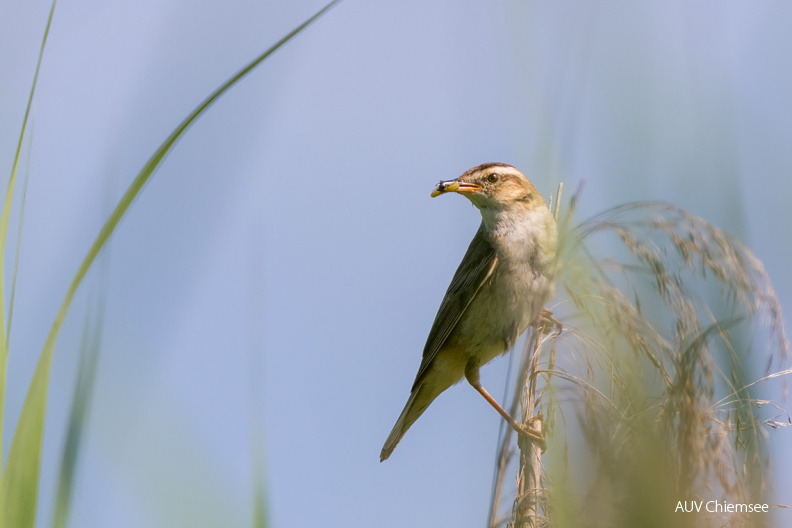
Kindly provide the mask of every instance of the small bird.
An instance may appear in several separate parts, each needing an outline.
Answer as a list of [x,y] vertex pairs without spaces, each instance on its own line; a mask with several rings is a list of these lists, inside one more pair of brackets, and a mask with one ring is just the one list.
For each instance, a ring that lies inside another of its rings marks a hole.
[[554,295],[555,263],[557,236],[556,221],[534,185],[515,167],[502,163],[486,163],[470,169],[456,179],[438,183],[431,197],[450,192],[465,195],[481,212],[482,222],[459,266],[442,301],[426,342],[421,363],[408,400],[381,451],[380,461],[387,459],[408,429],[441,393],[464,377],[518,432],[544,444],[542,432],[515,421],[479,383],[479,368],[511,348],[529,325],[539,320],[544,306]]

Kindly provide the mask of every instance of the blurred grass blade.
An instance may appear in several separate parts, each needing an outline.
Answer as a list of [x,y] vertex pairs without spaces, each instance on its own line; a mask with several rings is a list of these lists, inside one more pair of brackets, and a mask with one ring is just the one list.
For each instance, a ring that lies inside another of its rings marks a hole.
[[251,438],[251,465],[253,496],[252,528],[266,528],[269,524],[265,460],[264,407],[265,395],[261,381],[266,378],[263,358],[267,356],[262,345],[266,341],[260,321],[267,320],[266,306],[262,300],[267,295],[261,277],[266,274],[266,260],[259,244],[252,243],[247,246],[252,251],[248,260],[247,279],[247,303],[249,347],[248,387],[251,404],[250,408]]
[[199,117],[223,94],[273,53],[340,1],[334,0],[240,70],[205,99],[190,113],[168,137],[147,162],[129,187],[104,225],[81,264],[58,311],[42,350],[28,391],[11,445],[4,479],[2,521],[2,528],[34,528],[38,488],[37,489],[49,374],[53,352],[57,337],[75,293],[92,264],[137,196],[173,146],[195,120]]
[[[20,207],[18,231],[13,276],[11,284],[11,291],[9,305],[7,330],[5,336],[4,349],[3,347],[4,354],[3,359],[7,359],[7,352],[9,348],[10,339],[12,324],[12,320],[15,298],[15,293],[21,243],[23,221],[29,175],[30,160],[33,140],[33,127],[31,123],[31,132],[28,144],[28,149],[24,183],[23,188]],[[5,373],[5,362],[2,369]],[[0,411],[0,418],[4,414]],[[4,521],[0,517],[0,523]],[[7,228],[7,224],[3,227]],[[5,382],[5,377],[2,381]],[[1,491],[3,486],[0,486]]]
[[[5,290],[4,286],[5,268],[4,262],[5,248],[12,201],[23,141],[34,95],[43,55],[57,0],[53,0],[43,38],[26,109],[13,162],[12,169],[0,219],[0,454],[3,453],[3,432],[6,374],[8,351],[8,336],[9,329],[6,325],[5,310]],[[5,510],[1,503],[0,503],[0,509]],[[2,488],[2,479],[0,479],[0,488]]]
[[28,144],[27,160],[25,174],[23,189],[21,198],[17,239],[13,275],[12,277],[7,329],[5,343],[6,351],[9,347],[12,324],[12,320],[15,297],[16,279],[17,281],[19,259],[21,248],[22,231],[27,190],[29,178],[29,171],[32,148],[33,138],[34,122],[31,122],[31,132]]
[[253,520],[252,526],[255,528],[265,528],[269,525],[268,520],[267,493],[262,472],[257,465],[254,484],[254,497]]
[[107,286],[107,260],[103,258],[102,269],[104,277],[99,287],[97,307],[94,311],[89,307],[87,311],[83,331],[80,360],[67,429],[66,440],[61,460],[53,524],[53,528],[65,528],[67,524],[74,487],[74,482],[79,454],[79,449],[90,410],[101,343]]

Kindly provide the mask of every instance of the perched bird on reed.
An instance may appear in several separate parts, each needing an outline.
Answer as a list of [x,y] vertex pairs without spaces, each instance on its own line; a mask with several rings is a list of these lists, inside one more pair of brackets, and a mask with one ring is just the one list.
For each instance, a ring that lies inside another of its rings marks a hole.
[[437,396],[464,377],[519,433],[528,435],[538,442],[545,443],[541,431],[516,422],[479,383],[479,368],[510,349],[528,326],[538,320],[544,306],[554,294],[555,253],[557,236],[555,219],[532,183],[518,169],[503,163],[487,163],[470,169],[455,180],[441,181],[432,193],[433,197],[449,192],[455,192],[466,197],[481,211],[482,222],[453,278],[440,306],[425,345],[421,363],[408,400],[385,443],[380,456],[381,461],[388,458],[405,433]]

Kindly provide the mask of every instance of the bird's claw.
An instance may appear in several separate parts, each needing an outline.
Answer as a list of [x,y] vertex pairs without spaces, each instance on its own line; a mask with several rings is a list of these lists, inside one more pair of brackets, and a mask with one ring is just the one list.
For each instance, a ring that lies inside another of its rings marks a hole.
[[548,334],[552,331],[557,336],[561,334],[563,328],[563,324],[553,316],[553,312],[547,308],[543,308],[538,317],[534,326],[542,331],[543,334]]
[[515,430],[520,434],[528,438],[533,443],[540,447],[542,454],[547,450],[547,444],[542,431],[540,428],[534,428],[530,426],[535,422],[543,419],[542,415],[540,414],[529,420],[530,424],[515,423]]

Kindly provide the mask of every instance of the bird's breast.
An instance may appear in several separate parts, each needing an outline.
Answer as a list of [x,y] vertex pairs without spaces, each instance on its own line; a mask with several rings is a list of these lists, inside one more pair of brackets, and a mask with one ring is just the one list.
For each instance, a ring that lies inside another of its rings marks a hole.
[[457,345],[464,349],[469,360],[483,364],[511,348],[520,336],[537,317],[543,307],[554,295],[556,236],[556,222],[546,207],[523,214],[502,218],[486,232],[498,258],[495,268],[476,294],[458,324],[456,335]]
[[544,306],[554,294],[554,285],[550,277],[540,273],[527,262],[499,261],[492,275],[483,285],[459,323],[458,336],[460,342],[465,344],[467,354],[471,359],[475,358],[479,364],[483,364],[511,348],[519,337],[536,318]]

